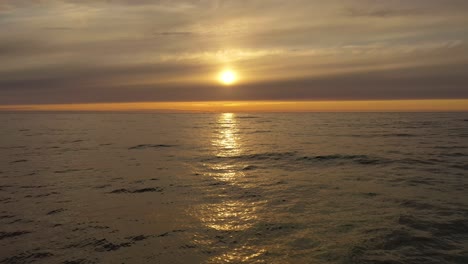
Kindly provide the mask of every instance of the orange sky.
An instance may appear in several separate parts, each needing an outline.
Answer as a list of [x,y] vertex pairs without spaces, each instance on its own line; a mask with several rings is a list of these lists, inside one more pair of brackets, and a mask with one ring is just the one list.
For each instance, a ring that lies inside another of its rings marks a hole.
[[181,111],[196,112],[342,112],[350,112],[397,111],[401,112],[410,111],[468,111],[468,100],[383,100],[381,101],[258,101],[206,102],[147,102],[125,103],[101,103],[79,104],[54,104],[32,105],[10,105],[0,106],[0,111],[162,111],[177,112]]

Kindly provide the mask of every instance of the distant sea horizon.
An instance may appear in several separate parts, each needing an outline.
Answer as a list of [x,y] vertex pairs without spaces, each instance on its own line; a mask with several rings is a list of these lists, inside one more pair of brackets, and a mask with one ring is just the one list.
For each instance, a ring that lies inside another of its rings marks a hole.
[[417,100],[411,99],[401,100],[357,100],[347,101],[319,100],[313,101],[309,100],[297,101],[211,101],[171,102],[100,102],[79,103],[33,104],[20,104],[0,105],[0,112],[7,111],[63,111],[67,112],[76,111],[107,112],[189,112],[197,113],[199,112],[208,113],[232,112],[241,113],[252,113],[315,112],[464,112],[468,111],[468,99],[421,99]]

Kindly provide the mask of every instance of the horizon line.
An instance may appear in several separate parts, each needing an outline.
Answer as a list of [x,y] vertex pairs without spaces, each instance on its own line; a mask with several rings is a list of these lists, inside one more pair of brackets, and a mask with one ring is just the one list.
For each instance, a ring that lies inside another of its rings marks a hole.
[[117,102],[95,103],[39,104],[0,105],[0,112],[157,112],[188,113],[244,112],[468,112],[468,99],[422,99],[420,100],[352,100],[340,101],[338,100],[318,101],[210,101],[176,102]]

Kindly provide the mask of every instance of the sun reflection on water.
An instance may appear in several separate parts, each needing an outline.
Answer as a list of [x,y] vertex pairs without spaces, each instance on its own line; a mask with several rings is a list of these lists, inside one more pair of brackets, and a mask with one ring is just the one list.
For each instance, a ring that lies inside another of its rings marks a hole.
[[[241,169],[247,164],[240,164],[237,158],[243,154],[244,150],[242,144],[242,136],[236,115],[231,113],[224,113],[219,116],[216,122],[211,143],[212,155],[219,158],[203,164],[203,171],[202,176],[209,177],[211,184],[203,190],[209,195],[210,202],[200,205],[197,210],[196,214],[201,223],[209,230],[208,234],[212,232],[218,233],[220,232],[224,235],[228,234],[235,236],[242,234],[248,234],[249,230],[258,222],[259,212],[264,202],[250,199],[242,194],[251,191],[250,187],[246,185],[244,172]],[[249,241],[245,241],[239,240],[235,247],[231,248],[223,247],[220,253],[209,260],[210,263],[236,263],[249,262],[264,254],[264,250],[255,246],[251,245]],[[215,247],[216,239],[207,235],[206,239],[213,242],[212,246]]]
[[215,150],[215,155],[219,157],[230,157],[238,155],[242,152],[242,147],[239,142],[239,134],[237,121],[233,113],[224,113],[220,115],[217,121],[218,128],[217,129],[217,134],[212,141],[212,144]]
[[[209,261],[209,263],[250,263],[254,262],[254,260],[259,257],[266,253],[266,250],[261,248],[246,246],[242,246],[240,247],[235,249],[225,254],[223,254],[214,258]],[[256,263],[264,263],[266,262],[260,261],[255,262]]]
[[255,213],[257,209],[254,204],[251,204],[240,201],[225,201],[218,204],[209,204],[201,208],[206,213],[202,214],[201,220],[205,223],[205,225],[216,230],[225,231],[240,231],[245,230],[251,227],[254,221],[257,217]]

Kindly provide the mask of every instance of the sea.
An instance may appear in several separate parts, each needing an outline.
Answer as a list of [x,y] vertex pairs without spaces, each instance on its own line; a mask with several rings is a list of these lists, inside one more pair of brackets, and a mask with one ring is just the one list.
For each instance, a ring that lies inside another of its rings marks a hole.
[[325,263],[399,264],[404,263],[468,263],[468,113],[2,113],[0,120],[0,263]]

